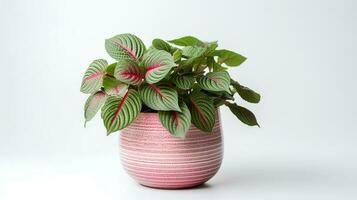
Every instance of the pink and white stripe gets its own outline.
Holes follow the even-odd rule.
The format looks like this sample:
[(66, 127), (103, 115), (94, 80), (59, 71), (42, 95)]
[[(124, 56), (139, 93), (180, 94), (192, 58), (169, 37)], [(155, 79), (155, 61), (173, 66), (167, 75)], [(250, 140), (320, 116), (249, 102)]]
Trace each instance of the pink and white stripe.
[(122, 130), (120, 136), (120, 150), (122, 163), (128, 174), (141, 184), (150, 187), (170, 189), (193, 187), (202, 184), (207, 181), (216, 174), (221, 164), (223, 156), (223, 145), (219, 115), (217, 114), (215, 125), (211, 134), (203, 132), (192, 125), (189, 130), (185, 139), (175, 138), (162, 126), (157, 113), (141, 113), (137, 119), (128, 127)]

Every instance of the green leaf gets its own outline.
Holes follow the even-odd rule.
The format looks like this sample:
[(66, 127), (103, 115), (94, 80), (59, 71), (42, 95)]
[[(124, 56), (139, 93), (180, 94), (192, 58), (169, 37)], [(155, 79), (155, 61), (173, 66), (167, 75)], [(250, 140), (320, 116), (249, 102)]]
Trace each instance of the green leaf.
[[(201, 57), (192, 57), (194, 58), (189, 58), (185, 60), (181, 60), (179, 67), (186, 68), (186, 67), (192, 67), (194, 65), (198, 63), (201, 63), (202, 59)], [(190, 68), (190, 72), (191, 71), (193, 70)]]
[(194, 83), (192, 87), (192, 90), (191, 95), (196, 95), (194, 94), (199, 93), (203, 90), (202, 89), (197, 83)]
[(176, 50), (175, 50), (173, 54), (173, 58), (174, 62), (176, 62), (180, 60), (182, 56), (182, 50), (178, 49)]
[(227, 50), (223, 49), (224, 50), (215, 50), (214, 55), (218, 56), (218, 63), (222, 64), (223, 63), (227, 65), (228, 66), (238, 66), (243, 63), (246, 59), (247, 58), (239, 54), (232, 51)]
[(222, 72), (210, 72), (205, 75), (201, 75), (196, 78), (198, 85), (203, 89), (210, 91), (229, 91), (230, 79), (228, 72), (224, 71), (220, 71)]
[(172, 81), (178, 88), (186, 90), (192, 88), (193, 84), (194, 84), (195, 80), (194, 76), (192, 74), (189, 74), (185, 75), (177, 75), (172, 78)]
[(205, 57), (204, 57), (196, 63), (193, 64), (193, 71), (198, 74), (200, 74), (204, 73), (206, 68), (207, 68), (207, 62)]
[(173, 67), (176, 65), (171, 55), (171, 54), (168, 53), (162, 50), (150, 49), (144, 56), (142, 64), (145, 66), (146, 70), (145, 79), (147, 83), (152, 84), (157, 82), (163, 79), (171, 69)]
[(120, 130), (126, 127), (136, 119), (140, 112), (142, 105), (138, 92), (132, 89), (131, 89), (122, 97), (116, 96), (112, 96), (108, 97), (103, 107), (102, 106), (102, 111), (101, 115), (105, 126), (107, 130), (108, 135), (113, 132)]
[(139, 67), (138, 63), (132, 60), (119, 60), (115, 69), (114, 75), (119, 81), (132, 85), (138, 85), (143, 82), (144, 78), (144, 74), (142, 69)]
[(99, 91), (89, 96), (85, 104), (84, 109), (85, 124), (93, 118), (96, 114), (100, 108), (104, 103), (107, 97), (107, 94), (102, 91)]
[(261, 96), (253, 90), (247, 87), (241, 85), (237, 82), (232, 80), (231, 82), (233, 86), (236, 90), (242, 99), (243, 99), (248, 102), (253, 103), (259, 103), (260, 101)]
[(179, 106), (178, 103), (178, 95), (176, 90), (170, 87), (165, 85), (145, 84), (141, 84), (139, 87), (139, 93), (142, 100), (148, 107), (154, 110), (163, 111), (167, 111), (172, 110), (177, 111), (181, 111)]
[(117, 60), (127, 59), (136, 60), (137, 60), (142, 57), (145, 51), (145, 46), (141, 39), (134, 35), (130, 34), (126, 33), (128, 34), (121, 34), (108, 39), (105, 42), (105, 47), (108, 54), (113, 58)]
[(179, 105), (181, 110), (181, 112), (175, 111), (159, 111), (159, 117), (162, 124), (171, 134), (177, 137), (184, 138), (191, 124), (191, 115), (189, 110), (187, 106), (184, 102), (181, 101)]
[(226, 71), (227, 69), (227, 68), (222, 66), (219, 64), (215, 62), (213, 64), (213, 72), (215, 72)]
[(158, 50), (163, 50), (167, 52), (171, 53), (172, 49), (172, 48), (168, 43), (161, 39), (154, 39), (152, 42), (152, 46)]
[(189, 101), (190, 101), (189, 107), (191, 114), (191, 120), (194, 125), (201, 130), (207, 132), (212, 132), (213, 127), (215, 122), (215, 108), (212, 100), (206, 95), (200, 92), (196, 92), (198, 93), (193, 94), (189, 97)]
[(115, 87), (119, 81), (113, 77), (106, 75), (105, 77), (104, 75), (103, 82), (103, 86), (105, 90), (107, 87), (107, 89)]
[(82, 80), (81, 88), (80, 91), (84, 93), (89, 94), (96, 92), (102, 87), (103, 80), (104, 74), (105, 76), (105, 71), (108, 65), (107, 61), (103, 59), (97, 59), (99, 60), (94, 60), (90, 65), (86, 71)]
[(207, 59), (207, 66), (210, 72), (211, 70), (212, 72), (213, 68), (215, 62), (214, 57), (210, 56), (208, 56)]
[(123, 96), (125, 95), (128, 89), (128, 85), (121, 82), (112, 77), (106, 76), (105, 75), (103, 82), (103, 86), (105, 91), (108, 95), (112, 95)]
[(214, 98), (213, 102), (214, 100), (214, 106), (217, 108), (224, 104), (226, 101), (226, 99), (218, 98)]
[(209, 56), (212, 56), (215, 50), (218, 46), (218, 45), (217, 41), (212, 42), (206, 43), (207, 46), (205, 54)]
[(255, 116), (252, 112), (245, 108), (236, 104), (226, 102), (225, 105), (228, 106), (232, 113), (235, 114), (238, 119), (242, 122), (250, 126), (255, 126), (256, 124), (259, 128), (260, 127), (257, 121)]
[(169, 42), (179, 46), (194, 46), (199, 45), (197, 46), (202, 46), (204, 43), (198, 39), (192, 36), (186, 36), (184, 37), (183, 37), (176, 39), (168, 41)]
[(114, 72), (117, 64), (117, 62), (110, 64), (106, 69), (106, 74), (113, 76), (114, 76)]
[[(233, 95), (232, 97), (229, 93), (225, 92), (224, 93), (225, 94), (219, 95), (212, 95), (211, 92), (207, 93), (207, 91), (204, 91), (213, 101), (215, 108), (217, 108), (224, 104), (227, 100), (232, 100), (234, 101)], [(216, 92), (218, 93), (222, 93), (224, 92)], [(228, 95), (225, 95), (226, 94)]]
[(226, 71), (227, 69), (228, 68), (224, 67), (217, 63), (213, 57), (209, 56), (208, 58), (207, 56), (207, 65), (211, 71), (216, 72), (222, 71)]
[(234, 101), (234, 96), (229, 93), (225, 91), (214, 92), (212, 91), (201, 91), (210, 97), (214, 102), (222, 102), (219, 100), (223, 100), (224, 101), (223, 104), (226, 100), (230, 100)]
[(196, 57), (200, 57), (201, 56), (206, 52), (206, 48), (202, 47), (194, 46), (187, 46), (182, 49), (182, 55), (183, 55), (190, 58)]

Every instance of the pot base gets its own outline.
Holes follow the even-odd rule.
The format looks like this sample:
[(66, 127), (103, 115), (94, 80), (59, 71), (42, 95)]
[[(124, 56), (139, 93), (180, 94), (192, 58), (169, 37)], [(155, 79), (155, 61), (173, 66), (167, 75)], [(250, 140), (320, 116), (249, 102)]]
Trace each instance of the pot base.
[(169, 190), (174, 190), (187, 189), (191, 189), (198, 188), (204, 185), (205, 185), (206, 182), (203, 182), (203, 183), (188, 185), (172, 186), (173, 187), (169, 186), (165, 186), (161, 185), (160, 186), (150, 185), (145, 185), (140, 183), (138, 183), (142, 186), (154, 189)]

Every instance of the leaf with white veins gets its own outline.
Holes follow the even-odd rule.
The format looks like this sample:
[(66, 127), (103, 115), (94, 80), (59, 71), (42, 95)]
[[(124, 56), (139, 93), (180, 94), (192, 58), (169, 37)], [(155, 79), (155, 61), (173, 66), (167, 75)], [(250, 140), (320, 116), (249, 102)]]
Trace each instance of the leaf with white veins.
[(81, 92), (88, 94), (90, 94), (98, 91), (102, 86), (103, 82), (103, 78), (105, 74), (105, 71), (108, 65), (107, 61), (103, 59), (97, 59), (99, 60), (94, 60), (90, 65), (86, 71), (82, 80), (81, 88)]
[(126, 127), (134, 121), (141, 111), (142, 103), (139, 96), (138, 92), (130, 88), (123, 97), (116, 96), (112, 96), (108, 97), (103, 107), (102, 106), (102, 111), (101, 115), (105, 126), (107, 130), (108, 135), (113, 132), (120, 130)]
[(116, 67), (114, 72), (114, 76), (120, 81), (131, 85), (138, 85), (143, 82), (144, 78), (144, 74), (142, 71), (142, 70), (137, 63), (137, 62), (130, 60), (119, 60)]
[(201, 88), (210, 91), (229, 91), (230, 79), (228, 72), (224, 71), (221, 71), (217, 72), (210, 72), (205, 75), (201, 75), (196, 78), (197, 82)]
[(152, 84), (158, 82), (164, 78), (168, 73), (171, 69), (173, 67), (176, 65), (174, 61), (172, 55), (167, 52), (162, 50), (152, 49), (151, 48), (144, 56), (142, 64), (146, 69), (145, 79), (147, 83)]
[(93, 94), (89, 96), (85, 104), (84, 109), (85, 124), (93, 118), (104, 103), (107, 97), (107, 94), (102, 91), (100, 91), (98, 92)]
[(146, 49), (144, 43), (136, 36), (132, 34), (121, 34), (108, 39), (105, 42), (105, 47), (108, 54), (113, 58), (117, 60), (128, 59), (137, 61), (138, 59), (142, 57)]
[(175, 110), (176, 111), (181, 111), (179, 106), (178, 103), (178, 95), (176, 90), (170, 87), (165, 85), (145, 84), (141, 84), (139, 87), (139, 93), (142, 100), (147, 106), (154, 110), (163, 111)]

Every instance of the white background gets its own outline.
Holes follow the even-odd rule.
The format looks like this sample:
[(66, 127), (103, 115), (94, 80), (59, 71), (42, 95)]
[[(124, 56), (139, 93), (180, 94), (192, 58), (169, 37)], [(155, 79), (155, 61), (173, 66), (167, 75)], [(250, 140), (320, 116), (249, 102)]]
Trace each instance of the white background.
[[(1, 69), (0, 118), (0, 200), (47, 199), (186, 199), (357, 199), (357, 125), (357, 96), (356, 92), (357, 80), (357, 2), (352, 0), (260, 1), (213, 1), (115, 0), (111, 1), (65, 0), (52, 1), (0, 0), (0, 65)], [(79, 92), (82, 74), (91, 61), (98, 58), (110, 59), (104, 48), (104, 39), (126, 32), (137, 34), (148, 46), (153, 38), (171, 39), (187, 35), (193, 35), (207, 41), (218, 40), (220, 47), (235, 50), (249, 58), (242, 66), (231, 70), (232, 76), (262, 94), (262, 101), (257, 106), (238, 101), (255, 112), (261, 125), (261, 129), (243, 126), (226, 108), (222, 109), (223, 127), (225, 138), (225, 152), (224, 163), (218, 174), (203, 187), (187, 190), (159, 190), (142, 187), (125, 174), (120, 164), (118, 150), (118, 135), (105, 136), (106, 132), (98, 116), (83, 129), (83, 105), (87, 96)]]

